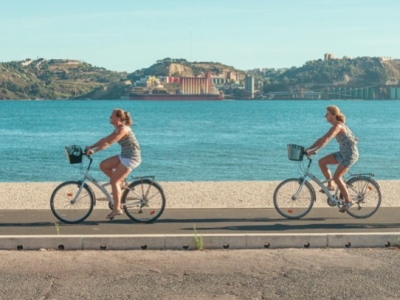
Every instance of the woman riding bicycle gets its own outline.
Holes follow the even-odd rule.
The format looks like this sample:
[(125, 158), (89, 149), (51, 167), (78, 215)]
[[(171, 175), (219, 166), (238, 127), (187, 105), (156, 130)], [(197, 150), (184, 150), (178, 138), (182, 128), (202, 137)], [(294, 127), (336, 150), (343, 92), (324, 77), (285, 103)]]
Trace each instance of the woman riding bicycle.
[[(328, 182), (328, 190), (334, 190), (335, 188), (333, 181), (337, 186), (344, 197), (345, 203), (339, 208), (339, 212), (345, 212), (348, 208), (352, 206), (352, 202), (349, 198), (348, 190), (342, 178), (348, 171), (353, 164), (357, 162), (359, 156), (357, 144), (358, 140), (351, 131), (345, 124), (345, 117), (337, 106), (329, 106), (326, 108), (327, 112), (325, 116), (328, 122), (332, 124), (332, 126), (326, 134), (320, 138), (306, 150), (308, 156), (316, 154), (318, 150), (322, 149), (331, 139), (335, 137), (340, 146), (339, 151), (328, 155), (319, 160), (319, 166), (323, 174), (327, 180), (334, 179)], [(332, 178), (328, 165), (338, 165), (338, 166)]]
[(113, 143), (118, 142), (121, 146), (121, 154), (107, 158), (100, 163), (100, 168), (110, 179), (110, 183), (112, 188), (112, 192), (114, 203), (113, 209), (111, 213), (107, 215), (106, 219), (112, 219), (116, 216), (122, 214), (121, 205), (121, 191), (123, 182), (130, 172), (138, 166), (141, 162), (141, 151), (137, 140), (130, 126), (132, 125), (132, 120), (129, 113), (120, 109), (114, 109), (110, 117), (110, 122), (116, 129), (109, 135), (101, 139), (93, 145), (87, 147), (86, 152), (88, 156), (107, 148)]

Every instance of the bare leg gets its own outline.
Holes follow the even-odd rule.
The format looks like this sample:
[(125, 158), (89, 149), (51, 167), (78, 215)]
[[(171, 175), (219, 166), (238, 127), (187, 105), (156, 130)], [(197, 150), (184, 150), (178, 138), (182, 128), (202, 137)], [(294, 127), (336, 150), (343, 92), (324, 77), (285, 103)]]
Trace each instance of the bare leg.
[(113, 217), (116, 215), (120, 214), (121, 208), (121, 184), (127, 176), (132, 170), (128, 168), (121, 164), (118, 156), (114, 156), (104, 160), (100, 164), (100, 169), (110, 178), (110, 182), (112, 189), (112, 193), (114, 204), (112, 212), (107, 217)]
[(347, 187), (343, 180), (343, 176), (348, 172), (349, 168), (345, 167), (344, 166), (339, 164), (334, 174), (333, 179), (337, 185), (345, 200), (345, 202), (349, 203), (352, 201), (350, 201), (348, 192)]
[[(328, 165), (334, 165), (338, 164), (338, 163), (333, 154), (330, 154), (320, 159), (318, 163), (321, 170), (326, 179), (327, 180), (332, 179), (331, 173), (328, 167)], [(328, 184), (328, 188), (333, 189), (334, 189), (334, 186), (332, 181), (329, 181)]]
[(114, 204), (113, 210), (111, 214), (120, 212), (121, 208), (121, 184), (131, 171), (131, 169), (127, 167), (120, 163), (119, 163), (112, 176), (110, 179), (110, 181), (112, 189)]
[(100, 164), (100, 168), (107, 177), (111, 178), (114, 172), (114, 170), (120, 163), (119, 157), (118, 156), (114, 156), (103, 160)]

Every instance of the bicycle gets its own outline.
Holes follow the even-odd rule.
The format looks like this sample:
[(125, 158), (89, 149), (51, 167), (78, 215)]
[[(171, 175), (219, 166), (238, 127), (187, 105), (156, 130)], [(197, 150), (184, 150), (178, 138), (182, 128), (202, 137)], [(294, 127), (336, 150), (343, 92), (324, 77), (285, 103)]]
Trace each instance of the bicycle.
[[(313, 187), (307, 179), (308, 177), (317, 184), (327, 196), (327, 204), (332, 207), (340, 207), (344, 202), (343, 196), (337, 187), (333, 194), (324, 184), (333, 179), (321, 181), (310, 172), (312, 161), (311, 157), (306, 156), (305, 148), (299, 145), (287, 144), (289, 160), (300, 162), (300, 169), (303, 173), (300, 178), (290, 178), (281, 182), (274, 191), (273, 200), (275, 208), (279, 214), (288, 219), (300, 219), (310, 212), (316, 199), (316, 194)], [(372, 178), (375, 175), (371, 173), (353, 174), (350, 173), (348, 179), (344, 180), (347, 186), (350, 198), (354, 204), (345, 211), (354, 218), (367, 218), (373, 215), (379, 209), (381, 202), (381, 193), (379, 184)], [(302, 163), (304, 155), (309, 160), (306, 169)]]
[[(89, 163), (83, 175), (83, 178), (77, 181), (66, 181), (57, 186), (52, 193), (50, 200), (50, 206), (53, 213), (56, 218), (63, 222), (71, 224), (82, 222), (90, 215), (96, 203), (96, 196), (92, 189), (87, 182), (91, 182), (95, 186), (105, 195), (109, 208), (113, 209), (113, 200), (111, 194), (105, 189), (110, 183), (101, 184), (93, 177), (89, 174), (93, 158), (86, 156), (80, 146), (73, 145), (64, 147), (70, 164), (82, 163), (83, 155), (89, 159)], [(139, 223), (150, 223), (158, 219), (162, 214), (165, 208), (166, 200), (162, 187), (154, 180), (155, 176), (147, 176), (135, 177), (131, 176), (133, 180), (130, 184), (126, 184), (121, 197), (121, 206), (128, 217), (132, 220)]]

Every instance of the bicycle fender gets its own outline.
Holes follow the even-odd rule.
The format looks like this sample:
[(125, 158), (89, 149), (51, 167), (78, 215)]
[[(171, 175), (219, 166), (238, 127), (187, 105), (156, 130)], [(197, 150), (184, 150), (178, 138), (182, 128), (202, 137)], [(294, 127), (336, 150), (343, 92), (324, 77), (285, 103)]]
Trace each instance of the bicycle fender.
[(166, 200), (166, 198), (162, 186), (153, 180), (152, 180), (145, 178), (140, 178), (134, 181), (129, 184), (128, 183), (128, 188), (124, 190), (121, 196), (121, 201), (124, 197), (125, 198), (129, 191), (131, 189), (138, 183), (142, 182), (150, 184), (154, 184), (153, 185), (158, 187), (159, 188), (162, 195)]
[(355, 176), (357, 177), (353, 177), (348, 180), (347, 179), (347, 183), (351, 183), (354, 180), (359, 178), (363, 179), (367, 181), (369, 181), (376, 184), (379, 188), (380, 189), (381, 187), (379, 183), (375, 180), (368, 176)]
[(97, 202), (95, 193), (94, 193), (92, 188), (91, 188), (86, 182), (84, 186), (87, 187), (87, 188), (92, 195), (93, 199), (93, 203), (95, 207), (96, 206), (96, 202)]
[(310, 182), (306, 180), (303, 181), (305, 181), (304, 184), (308, 186), (310, 188), (312, 195), (312, 199), (313, 197), (314, 202), (316, 202), (316, 194), (315, 190)]

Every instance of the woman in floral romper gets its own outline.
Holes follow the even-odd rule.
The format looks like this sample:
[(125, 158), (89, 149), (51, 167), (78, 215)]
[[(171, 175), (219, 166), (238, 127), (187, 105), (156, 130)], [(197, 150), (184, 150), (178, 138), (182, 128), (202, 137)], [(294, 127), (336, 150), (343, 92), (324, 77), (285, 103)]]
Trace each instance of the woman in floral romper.
[[(357, 144), (358, 140), (351, 131), (345, 124), (345, 117), (337, 106), (328, 106), (326, 115), (325, 116), (328, 122), (332, 124), (332, 126), (326, 134), (320, 138), (311, 146), (306, 151), (307, 155), (312, 155), (316, 154), (318, 150), (322, 149), (332, 138), (336, 137), (336, 139), (339, 144), (339, 151), (328, 155), (319, 160), (319, 166), (323, 174), (327, 180), (332, 179), (327, 186), (330, 191), (335, 189), (334, 183), (337, 185), (345, 200), (345, 203), (339, 209), (340, 212), (344, 212), (353, 204), (349, 198), (347, 187), (343, 180), (343, 176), (347, 173), (351, 166), (357, 161), (359, 156)], [(332, 178), (328, 165), (338, 165), (338, 166)]]

